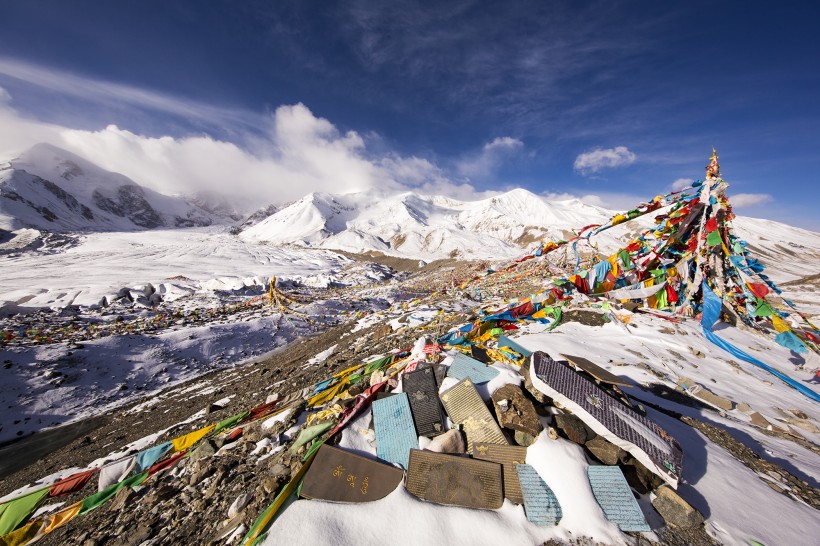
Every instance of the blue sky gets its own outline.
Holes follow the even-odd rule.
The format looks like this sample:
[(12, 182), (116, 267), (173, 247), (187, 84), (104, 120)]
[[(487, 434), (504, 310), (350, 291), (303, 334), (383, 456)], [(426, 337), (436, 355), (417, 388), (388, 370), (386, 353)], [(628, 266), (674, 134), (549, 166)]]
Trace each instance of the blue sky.
[(199, 184), (218, 192), (230, 165), (272, 196), (294, 197), (298, 192), (415, 188), (466, 197), (520, 186), (553, 197), (579, 196), (610, 208), (623, 208), (670, 189), (676, 181), (701, 177), (713, 145), (717, 148), (739, 212), (820, 230), (814, 208), (820, 193), (820, 4), (810, 1), (775, 4), (759, 2), (446, 2), (164, 1), (118, 2), (0, 1), (0, 110), (0, 151), (11, 153), (37, 139), (51, 140), (158, 189), (189, 191)]

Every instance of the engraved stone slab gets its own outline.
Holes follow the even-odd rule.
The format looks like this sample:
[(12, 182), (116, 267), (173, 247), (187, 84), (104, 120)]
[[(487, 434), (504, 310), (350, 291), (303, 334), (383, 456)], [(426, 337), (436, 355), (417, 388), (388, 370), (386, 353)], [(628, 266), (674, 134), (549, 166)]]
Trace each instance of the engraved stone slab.
[(496, 415), (499, 423), (504, 428), (521, 431), (536, 437), (542, 431), (543, 427), (531, 401), (526, 398), (521, 388), (513, 384), (507, 384), (495, 391), (492, 396)]
[(589, 466), (588, 471), (588, 476), (591, 487), (596, 500), (604, 512), (607, 520), (617, 524), (622, 531), (632, 531), (647, 532), (651, 530), (620, 468), (616, 466)]
[(417, 435), (430, 437), (438, 435), (444, 432), (443, 419), (434, 369), (430, 367), (425, 367), (403, 375), (403, 391), (407, 393), (416, 429)]
[(377, 456), (381, 459), (407, 468), (410, 449), (419, 447), (408, 398), (406, 393), (399, 393), (392, 396), (374, 401), (372, 405), (372, 414), (376, 439)]
[(517, 469), (524, 500), (525, 512), (528, 520), (537, 525), (556, 525), (562, 517), (562, 512), (559, 502), (551, 490), (532, 466), (525, 464), (518, 464)]
[(349, 452), (329, 445), (322, 445), (317, 453), (313, 462), (305, 475), (301, 491), (301, 497), (337, 502), (368, 502), (382, 499), (394, 490), (402, 480), (404, 473), (399, 469)]
[(524, 500), (517, 471), (517, 465), (526, 463), (527, 447), (482, 443), (476, 443), (474, 447), (474, 457), (478, 459), (491, 461), (502, 464), (504, 496), (512, 502), (518, 504), (523, 504)]
[(447, 373), (448, 377), (453, 377), (459, 380), (469, 378), (473, 383), (478, 384), (486, 383), (499, 375), (500, 371), (474, 359), (460, 353), (453, 355), (453, 361), (450, 365)]
[(497, 423), (493, 418), (470, 379), (464, 379), (441, 395), (441, 400), (448, 414), (454, 423), (462, 425), (466, 434), (468, 443), (468, 453), (473, 453), (473, 443), (482, 442), (507, 445), (508, 443)]
[(561, 354), (562, 357), (578, 368), (586, 372), (597, 379), (608, 384), (626, 387), (632, 387), (632, 384), (620, 377), (615, 375), (598, 365), (585, 358), (565, 354)]
[(532, 354), (531, 367), (531, 379), (537, 389), (560, 404), (579, 418), (596, 433), (627, 451), (648, 469), (676, 488), (681, 470), (683, 454), (680, 444), (654, 422), (621, 402), (591, 380), (586, 378), (568, 366), (555, 361), (542, 351)]
[(500, 335), (498, 339), (498, 346), (502, 347), (506, 346), (525, 357), (528, 357), (533, 353), (522, 346), (510, 338), (504, 335)]
[(502, 472), (501, 465), (496, 463), (413, 449), (410, 454), (410, 460), (406, 482), (407, 491), (421, 499), (441, 504), (480, 509), (498, 509), (503, 505), (502, 484)]

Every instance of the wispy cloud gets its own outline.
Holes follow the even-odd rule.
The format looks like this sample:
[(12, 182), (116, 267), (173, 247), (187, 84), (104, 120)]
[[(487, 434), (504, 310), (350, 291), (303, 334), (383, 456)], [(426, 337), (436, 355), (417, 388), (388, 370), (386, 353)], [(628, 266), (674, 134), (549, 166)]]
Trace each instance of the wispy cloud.
[(615, 168), (632, 164), (636, 161), (637, 155), (624, 146), (618, 146), (613, 148), (605, 149), (600, 148), (579, 154), (574, 163), (575, 170), (584, 175), (598, 172), (604, 169)]
[(773, 198), (770, 194), (754, 193), (741, 193), (739, 194), (729, 196), (729, 203), (735, 207), (742, 208), (749, 208), (756, 207), (773, 202)]
[(246, 128), (258, 126), (258, 114), (238, 109), (215, 106), (154, 91), (114, 82), (110, 82), (41, 66), (14, 59), (0, 58), (0, 74), (30, 85), (53, 92), (60, 96), (73, 97), (97, 105), (129, 106), (173, 115), (183, 119), (194, 120), (213, 126), (227, 125)]

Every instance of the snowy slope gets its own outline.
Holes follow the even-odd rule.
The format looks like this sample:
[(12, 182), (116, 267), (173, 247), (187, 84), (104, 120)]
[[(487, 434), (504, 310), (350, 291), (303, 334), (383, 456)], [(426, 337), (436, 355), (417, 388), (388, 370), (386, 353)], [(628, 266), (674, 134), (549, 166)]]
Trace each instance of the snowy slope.
[(559, 239), (569, 236), (569, 229), (603, 221), (611, 216), (611, 212), (573, 200), (565, 201), (548, 201), (523, 189), (517, 189), (502, 195), (478, 201), (460, 201), (440, 196), (429, 196), (408, 192), (380, 198), (365, 194), (333, 195), (322, 193), (312, 193), (242, 232), (241, 237), (248, 241), (264, 241), (275, 244), (289, 243), (358, 252), (374, 249), (388, 254), (427, 259), (454, 257), (511, 257), (520, 254), (528, 244), (541, 239)]
[(106, 171), (76, 155), (48, 144), (38, 144), (16, 159), (0, 166), (0, 229), (11, 230), (27, 227), (66, 232), (82, 230), (127, 231), (160, 227), (185, 227), (209, 225), (221, 216), (206, 211), (179, 198), (167, 196), (142, 187), (123, 175)]

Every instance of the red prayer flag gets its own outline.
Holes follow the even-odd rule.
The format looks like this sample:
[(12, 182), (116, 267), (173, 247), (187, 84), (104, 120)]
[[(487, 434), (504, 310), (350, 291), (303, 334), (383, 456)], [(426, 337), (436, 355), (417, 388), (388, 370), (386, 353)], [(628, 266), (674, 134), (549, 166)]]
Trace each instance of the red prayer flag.
[(91, 477), (95, 475), (98, 470), (96, 467), (85, 471), (78, 472), (60, 480), (53, 484), (48, 494), (49, 497), (53, 497), (60, 496), (72, 493), (81, 489), (87, 484)]
[(761, 283), (750, 283), (749, 287), (752, 293), (759, 298), (763, 298), (769, 294), (769, 288), (765, 284)]

